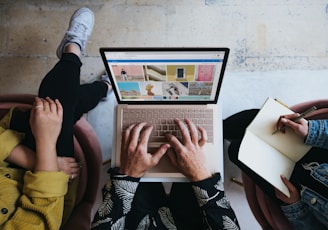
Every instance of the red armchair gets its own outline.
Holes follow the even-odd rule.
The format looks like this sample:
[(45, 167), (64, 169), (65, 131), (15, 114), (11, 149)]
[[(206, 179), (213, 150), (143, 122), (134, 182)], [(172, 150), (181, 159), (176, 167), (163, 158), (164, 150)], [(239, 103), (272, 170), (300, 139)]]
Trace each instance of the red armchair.
[[(251, 210), (256, 219), (263, 229), (286, 230), (292, 229), (287, 219), (278, 205), (258, 187), (252, 179), (242, 172), (242, 176), (244, 188), (246, 196), (248, 202)], [(319, 109), (307, 116), (307, 119), (328, 119), (328, 100), (314, 100), (294, 105), (290, 109), (294, 111), (299, 113), (303, 112), (314, 105)]]
[[(76, 204), (71, 216), (68, 221), (62, 229), (66, 230), (77, 229), (81, 230), (86, 229), (84, 230), (90, 229), (92, 218), (92, 209), (95, 203), (98, 192), (101, 175), (102, 161), (101, 147), (95, 132), (91, 126), (83, 116), (74, 126), (74, 148), (76, 159), (83, 162), (78, 188), (78, 192), (76, 200)], [(11, 107), (30, 108), (34, 101), (35, 95), (27, 94), (13, 94), (11, 95), (0, 95), (0, 117), (3, 117)]]

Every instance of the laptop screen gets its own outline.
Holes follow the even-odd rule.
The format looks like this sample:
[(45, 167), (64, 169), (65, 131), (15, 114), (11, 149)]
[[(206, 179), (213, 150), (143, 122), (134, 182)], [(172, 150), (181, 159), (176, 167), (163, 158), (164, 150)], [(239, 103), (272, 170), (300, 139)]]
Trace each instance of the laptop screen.
[(194, 103), (198, 104), (213, 103), (217, 102), (219, 92), (229, 52), (229, 48), (101, 48), (100, 52), (119, 104), (120, 103), (143, 103), (147, 104), (160, 103)]

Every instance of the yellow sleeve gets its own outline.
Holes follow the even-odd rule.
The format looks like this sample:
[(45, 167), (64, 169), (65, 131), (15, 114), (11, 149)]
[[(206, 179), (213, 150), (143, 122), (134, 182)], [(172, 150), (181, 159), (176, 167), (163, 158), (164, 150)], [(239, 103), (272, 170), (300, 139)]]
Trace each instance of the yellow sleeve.
[(0, 121), (0, 147), (1, 145), (0, 152), (0, 161), (4, 161), (9, 155), (13, 148), (20, 143), (21, 143), (24, 138), (24, 134), (10, 129), (9, 128), (11, 118), (13, 109), (11, 109)]
[(64, 204), (64, 195), (67, 193), (68, 177), (64, 172), (38, 172), (34, 173), (27, 171), (24, 177), (23, 193), (17, 208), (12, 218), (7, 221), (3, 226), (3, 230), (21, 229), (38, 230), (44, 229), (55, 230), (60, 229), (62, 219)]

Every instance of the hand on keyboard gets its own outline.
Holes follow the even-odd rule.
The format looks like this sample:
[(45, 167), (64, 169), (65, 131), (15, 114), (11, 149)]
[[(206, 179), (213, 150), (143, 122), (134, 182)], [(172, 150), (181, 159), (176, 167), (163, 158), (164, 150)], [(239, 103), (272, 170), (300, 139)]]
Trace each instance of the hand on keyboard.
[[(167, 153), (170, 160), (175, 167), (191, 181), (199, 181), (211, 177), (211, 173), (206, 166), (205, 158), (205, 154), (202, 149), (202, 147), (207, 141), (207, 134), (205, 129), (201, 127), (196, 128), (195, 124), (188, 119), (184, 119), (186, 123), (186, 126), (183, 121), (175, 118), (175, 122), (178, 126), (182, 134), (182, 140), (180, 141), (174, 136), (171, 134), (167, 134), (166, 136), (171, 146)], [(198, 130), (200, 133), (200, 139), (199, 136)]]
[(201, 127), (197, 128), (195, 124), (188, 119), (184, 119), (185, 123), (179, 119), (174, 119), (175, 124), (177, 125), (181, 134), (181, 141), (175, 136), (169, 133), (165, 134), (169, 144), (163, 144), (152, 153), (148, 153), (148, 142), (154, 126), (150, 126), (145, 122), (138, 123), (130, 125), (125, 131), (122, 138), (121, 160), (121, 164), (119, 172), (129, 176), (139, 178), (143, 176), (146, 171), (158, 164), (158, 163), (165, 153), (167, 153), (170, 160), (175, 167), (191, 181), (199, 181), (211, 177), (211, 173), (207, 168), (205, 162), (205, 154), (202, 149), (207, 141), (207, 133), (205, 129)]
[(148, 145), (148, 141), (153, 128), (153, 126), (148, 126), (146, 122), (143, 122), (131, 125), (125, 130), (122, 138), (121, 159), (121, 164), (119, 172), (132, 177), (139, 178), (143, 176), (145, 172), (155, 166), (166, 152), (170, 146), (169, 144), (164, 144), (159, 147), (154, 153), (150, 153), (147, 151)]

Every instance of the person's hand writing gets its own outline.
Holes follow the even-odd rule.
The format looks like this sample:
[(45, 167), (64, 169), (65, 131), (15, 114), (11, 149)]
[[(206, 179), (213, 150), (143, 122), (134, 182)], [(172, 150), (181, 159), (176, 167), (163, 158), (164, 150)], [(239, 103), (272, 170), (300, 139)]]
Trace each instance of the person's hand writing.
[(280, 191), (277, 188), (275, 191), (276, 197), (282, 201), (287, 204), (292, 204), (300, 200), (300, 194), (296, 187), (285, 177), (283, 176), (281, 176), (281, 178), (283, 182), (287, 187), (290, 193), (290, 197), (288, 197)]
[(300, 115), (301, 114), (296, 113), (294, 114), (292, 114), (280, 116), (280, 117), (277, 123), (277, 129), (281, 131), (283, 133), (285, 133), (285, 127), (290, 127), (295, 133), (304, 138), (307, 136), (308, 132), (308, 122), (307, 120), (303, 118), (295, 122), (292, 120)]
[(37, 171), (58, 171), (57, 155), (56, 150), (56, 145), (57, 139), (61, 130), (63, 113), (63, 108), (58, 100), (53, 101), (53, 100), (49, 98), (43, 99), (36, 97), (35, 102), (31, 111), (30, 119), (30, 123), (31, 129), (35, 139), (36, 145), (36, 156), (34, 170)]
[[(185, 119), (187, 126), (180, 119), (175, 119), (175, 122), (178, 126), (182, 134), (182, 138), (181, 142), (174, 136), (170, 134), (167, 134), (167, 138), (172, 148), (169, 149), (167, 155), (174, 166), (191, 181), (199, 181), (211, 177), (211, 173), (206, 166), (206, 158), (204, 153), (202, 149), (207, 140), (207, 134), (205, 129), (201, 127), (196, 128), (195, 124), (190, 121), (189, 119)], [(198, 135), (198, 129), (201, 136)]]
[(157, 165), (160, 160), (170, 146), (167, 144), (163, 144), (156, 152), (152, 153), (148, 153), (148, 140), (153, 128), (152, 126), (147, 126), (147, 122), (143, 122), (138, 124), (134, 124), (128, 127), (124, 132), (122, 140), (121, 157), (120, 159), (121, 163), (119, 172), (126, 175), (133, 177), (138, 178), (142, 177), (146, 171)]

